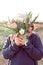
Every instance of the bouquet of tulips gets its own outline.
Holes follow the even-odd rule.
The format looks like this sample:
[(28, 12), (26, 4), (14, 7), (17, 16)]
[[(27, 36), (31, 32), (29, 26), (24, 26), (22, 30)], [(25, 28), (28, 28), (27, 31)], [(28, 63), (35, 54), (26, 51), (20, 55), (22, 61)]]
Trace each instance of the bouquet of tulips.
[[(20, 20), (14, 21), (15, 22), (10, 25), (11, 26), (6, 26), (4, 27), (8, 28), (14, 32), (15, 33), (11, 35), (11, 37), (12, 41), (15, 37), (15, 35), (19, 36), (20, 35), (24, 35), (24, 37), (27, 43), (28, 41), (28, 39), (27, 32), (30, 26), (35, 22), (38, 17), (38, 14), (33, 20), (33, 21), (30, 22), (30, 19), (32, 18), (32, 13), (30, 11), (26, 16), (25, 20), (21, 21)], [(29, 25), (29, 21), (30, 23)], [(13, 28), (13, 26), (14, 26), (14, 27)]]

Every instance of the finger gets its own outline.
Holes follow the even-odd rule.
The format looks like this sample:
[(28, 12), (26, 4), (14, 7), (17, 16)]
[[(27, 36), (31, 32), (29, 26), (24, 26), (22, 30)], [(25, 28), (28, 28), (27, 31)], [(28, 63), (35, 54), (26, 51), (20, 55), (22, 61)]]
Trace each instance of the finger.
[(16, 43), (24, 45), (24, 40), (20, 39), (21, 38), (16, 37)]
[(24, 37), (23, 35), (19, 34), (16, 36), (21, 39), (25, 38)]
[(22, 39), (18, 38), (18, 41), (21, 42), (22, 42)]
[(19, 38), (20, 40), (24, 40), (24, 38), (20, 37)]
[(24, 41), (17, 41), (21, 44), (24, 44)]
[(20, 43), (23, 41), (19, 38), (16, 38), (16, 40), (19, 44)]
[(22, 43), (22, 40), (18, 38), (17, 37), (17, 42), (20, 43)]
[(23, 39), (23, 35), (19, 35), (19, 38)]

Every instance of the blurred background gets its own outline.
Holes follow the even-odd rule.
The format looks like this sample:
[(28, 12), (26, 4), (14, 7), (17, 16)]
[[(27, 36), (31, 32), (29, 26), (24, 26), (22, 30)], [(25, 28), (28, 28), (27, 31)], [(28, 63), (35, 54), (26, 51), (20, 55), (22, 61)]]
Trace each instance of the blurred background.
[[(41, 39), (43, 45), (43, 6), (42, 8), (43, 4), (43, 0), (0, 0), (0, 65), (8, 65), (8, 60), (5, 60), (2, 56), (2, 48), (5, 42), (9, 35), (13, 33), (10, 29), (3, 27), (3, 25), (11, 26), (13, 24), (11, 23), (15, 23), (13, 22), (17, 19), (23, 20), (25, 18), (26, 14), (27, 13), (31, 11), (33, 13), (31, 21), (38, 13), (39, 15), (39, 16), (35, 23), (34, 22), (35, 29), (35, 33), (36, 31), (39, 35)], [(38, 60), (39, 65), (43, 65), (43, 60), (42, 58), (39, 62)]]

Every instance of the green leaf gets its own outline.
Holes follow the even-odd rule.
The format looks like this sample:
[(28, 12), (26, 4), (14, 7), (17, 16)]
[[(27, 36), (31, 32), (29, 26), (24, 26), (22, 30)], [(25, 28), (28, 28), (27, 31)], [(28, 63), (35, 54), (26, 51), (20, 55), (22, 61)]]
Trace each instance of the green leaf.
[(27, 31), (30, 26), (29, 24), (28, 24), (30, 20), (32, 17), (32, 12), (29, 12), (26, 16), (26, 17), (25, 27), (26, 33)]
[(22, 27), (24, 30), (25, 26), (24, 22), (18, 22), (17, 25), (18, 30), (20, 30)]
[(34, 19), (32, 22), (33, 24), (35, 22), (39, 15), (39, 13)]
[(35, 22), (39, 15), (37, 15), (31, 23), (30, 26), (34, 23), (35, 23)]
[(32, 17), (32, 13), (30, 12), (29, 12), (26, 17), (26, 20), (27, 24)]
[(17, 28), (13, 28), (9, 27), (6, 25), (2, 26), (11, 30), (15, 33), (19, 32), (18, 31)]

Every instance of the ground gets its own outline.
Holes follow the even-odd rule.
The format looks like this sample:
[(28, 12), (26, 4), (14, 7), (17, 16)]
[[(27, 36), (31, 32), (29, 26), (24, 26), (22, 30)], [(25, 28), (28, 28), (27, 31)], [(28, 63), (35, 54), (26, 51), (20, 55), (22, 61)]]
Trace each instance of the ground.
[[(2, 55), (2, 52), (0, 50), (0, 65), (8, 65), (8, 60), (5, 60)], [(43, 43), (43, 30), (41, 31), (38, 32), (38, 33)], [(38, 60), (39, 65), (43, 65), (43, 60), (42, 58), (39, 62)]]

